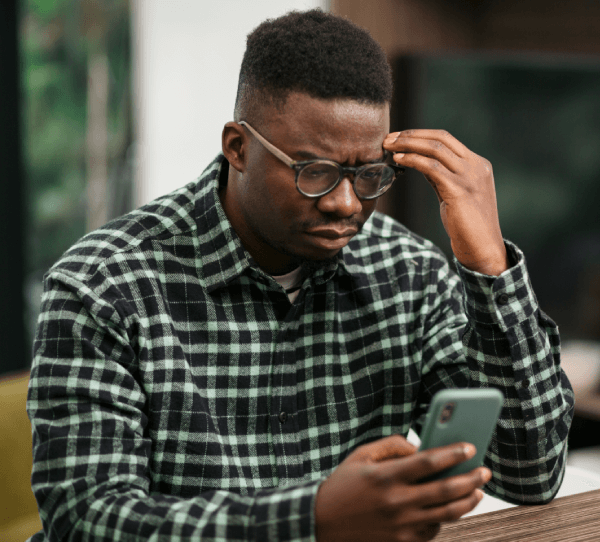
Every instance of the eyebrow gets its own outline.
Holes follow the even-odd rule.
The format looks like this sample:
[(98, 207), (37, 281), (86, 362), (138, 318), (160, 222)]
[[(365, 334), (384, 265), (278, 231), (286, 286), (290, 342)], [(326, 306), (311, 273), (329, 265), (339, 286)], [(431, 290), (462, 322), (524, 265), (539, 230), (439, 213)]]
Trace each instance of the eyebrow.
[[(307, 151), (296, 151), (295, 154), (307, 160), (324, 160), (335, 161), (330, 158), (326, 157), (319, 156)], [(384, 162), (387, 155), (387, 151), (383, 151), (382, 155), (378, 158), (370, 161), (365, 162), (361, 162), (361, 165), (371, 164)], [(340, 165), (345, 165), (344, 163)]]

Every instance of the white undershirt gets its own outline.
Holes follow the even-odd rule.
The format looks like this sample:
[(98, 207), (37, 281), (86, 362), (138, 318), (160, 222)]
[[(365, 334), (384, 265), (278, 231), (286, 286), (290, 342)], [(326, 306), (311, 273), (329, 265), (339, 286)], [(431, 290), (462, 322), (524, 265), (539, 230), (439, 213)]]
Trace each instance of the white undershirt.
[(283, 287), (286, 292), (291, 303), (293, 303), (297, 297), (299, 293), (302, 280), (302, 269), (303, 268), (299, 267), (284, 275), (280, 276), (273, 276), (274, 280)]

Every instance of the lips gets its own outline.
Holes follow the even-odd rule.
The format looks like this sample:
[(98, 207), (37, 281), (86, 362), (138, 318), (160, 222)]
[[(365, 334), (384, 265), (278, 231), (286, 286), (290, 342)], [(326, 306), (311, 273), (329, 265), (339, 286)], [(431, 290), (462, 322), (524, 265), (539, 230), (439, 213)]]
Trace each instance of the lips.
[(316, 229), (312, 229), (306, 232), (308, 238), (310, 243), (319, 249), (331, 252), (336, 252), (343, 248), (358, 231), (356, 228), (318, 228)]
[(329, 239), (337, 239), (351, 237), (357, 233), (357, 229), (351, 228), (345, 228), (341, 229), (333, 228), (320, 228), (307, 231), (308, 234)]

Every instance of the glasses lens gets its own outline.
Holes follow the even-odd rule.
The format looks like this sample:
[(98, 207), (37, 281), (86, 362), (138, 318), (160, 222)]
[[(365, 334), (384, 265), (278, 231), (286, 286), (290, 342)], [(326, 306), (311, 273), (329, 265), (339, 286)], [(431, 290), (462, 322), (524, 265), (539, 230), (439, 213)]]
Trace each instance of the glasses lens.
[(298, 176), (298, 187), (301, 192), (309, 196), (317, 196), (326, 193), (337, 181), (340, 175), (338, 168), (334, 163), (326, 161), (318, 161), (304, 167), (300, 172)]
[(395, 173), (392, 168), (384, 164), (375, 164), (366, 167), (356, 175), (354, 184), (355, 190), (359, 197), (366, 198), (372, 198), (382, 194), (390, 186), (394, 179)]

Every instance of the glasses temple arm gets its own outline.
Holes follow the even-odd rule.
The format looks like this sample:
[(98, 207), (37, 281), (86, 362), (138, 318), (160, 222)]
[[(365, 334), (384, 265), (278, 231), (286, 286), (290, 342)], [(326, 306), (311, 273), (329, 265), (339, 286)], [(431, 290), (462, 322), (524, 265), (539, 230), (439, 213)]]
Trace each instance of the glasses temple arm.
[(244, 126), (259, 140), (259, 141), (266, 149), (288, 166), (293, 168), (296, 162), (269, 142), (245, 121), (241, 121), (237, 123)]

